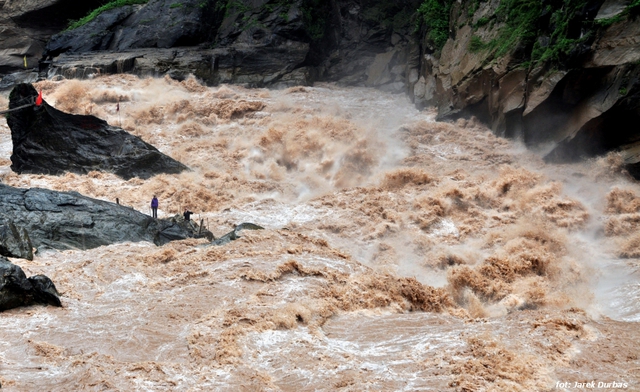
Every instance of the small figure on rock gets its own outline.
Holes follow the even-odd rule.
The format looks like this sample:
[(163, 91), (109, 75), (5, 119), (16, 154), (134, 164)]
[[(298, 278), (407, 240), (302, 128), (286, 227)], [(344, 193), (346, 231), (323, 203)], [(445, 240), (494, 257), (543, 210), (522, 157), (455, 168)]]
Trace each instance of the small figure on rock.
[(157, 220), (157, 211), (159, 204), (156, 195), (154, 195), (151, 202), (151, 206), (153, 218), (156, 218)]
[(194, 213), (185, 208), (185, 210), (183, 214), (184, 219), (188, 222), (190, 221), (190, 216)]

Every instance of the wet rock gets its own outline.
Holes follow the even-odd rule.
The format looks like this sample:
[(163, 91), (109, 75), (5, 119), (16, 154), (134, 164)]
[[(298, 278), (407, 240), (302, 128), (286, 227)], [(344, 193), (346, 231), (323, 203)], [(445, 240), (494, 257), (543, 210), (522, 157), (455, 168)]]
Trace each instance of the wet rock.
[(43, 275), (38, 275), (27, 278), (22, 269), (4, 257), (0, 255), (0, 311), (6, 310), (22, 306), (29, 306), (35, 304), (47, 304), (60, 307), (62, 305), (59, 298), (59, 294), (53, 282), (47, 277)]
[(12, 88), (16, 85), (22, 83), (33, 83), (37, 81), (39, 76), (37, 72), (32, 71), (22, 71), (14, 72), (10, 74), (2, 76), (0, 80), (0, 90), (7, 90)]
[(264, 228), (258, 225), (251, 223), (243, 223), (238, 225), (230, 232), (217, 239), (213, 240), (210, 245), (218, 246), (227, 244), (230, 242), (240, 238), (238, 233), (243, 230), (263, 230)]
[(100, 14), (91, 22), (73, 30), (64, 31), (51, 37), (45, 49), (44, 57), (56, 56), (61, 53), (66, 52), (83, 52), (97, 50), (104, 50), (109, 49), (111, 43), (114, 39), (115, 33), (114, 29), (122, 22), (133, 14), (137, 10), (141, 7), (128, 5), (104, 12)]
[[(57, 175), (67, 172), (83, 174), (96, 170), (113, 173), (125, 179), (136, 177), (145, 179), (160, 173), (179, 173), (188, 169), (185, 165), (163, 154), (154, 147), (120, 128), (111, 126), (95, 116), (72, 115), (60, 111), (43, 102), (41, 106), (31, 106), (10, 113), (6, 121), (11, 129), (13, 145), (12, 170), (18, 173), (32, 173)], [(11, 91), (9, 109), (16, 108), (35, 101), (38, 94), (33, 86), (26, 84), (19, 84)]]
[(21, 227), (17, 227), (11, 220), (5, 220), (0, 218), (0, 255), (8, 257), (21, 258), (31, 260), (33, 260), (32, 244), (29, 236), (25, 229)]
[(167, 48), (178, 46), (195, 45), (203, 41), (201, 30), (202, 26), (203, 0), (183, 0), (179, 2), (151, 1), (142, 5), (128, 5), (103, 12), (90, 22), (76, 29), (64, 31), (51, 37), (47, 44), (44, 56), (56, 56), (63, 52), (76, 53), (91, 51), (106, 50), (117, 51), (136, 48)]
[(129, 207), (87, 197), (75, 192), (57, 192), (38, 188), (22, 189), (0, 184), (0, 215), (15, 222), (20, 222), (20, 226), (27, 232), (33, 246), (37, 248), (70, 249), (89, 249), (114, 243), (147, 241), (162, 245), (170, 241), (191, 238), (214, 238), (208, 230), (201, 230), (196, 224), (186, 224), (176, 219), (154, 219)]
[(168, 219), (159, 221), (159, 229), (154, 241), (157, 244), (163, 244), (172, 241), (185, 239), (185, 233), (190, 233), (189, 237), (198, 238), (205, 238), (211, 241), (214, 239), (213, 233), (207, 230), (202, 228), (192, 221), (187, 221), (180, 215), (176, 215)]

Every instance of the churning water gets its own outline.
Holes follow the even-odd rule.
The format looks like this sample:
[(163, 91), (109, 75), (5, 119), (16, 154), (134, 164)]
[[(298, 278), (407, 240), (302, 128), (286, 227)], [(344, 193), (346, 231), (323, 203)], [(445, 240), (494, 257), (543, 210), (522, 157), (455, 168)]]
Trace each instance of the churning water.
[(136, 135), (193, 169), (188, 173), (125, 181), (111, 174), (17, 175), (10, 170), (11, 134), (4, 120), (0, 123), (0, 179), (11, 186), (74, 190), (91, 197), (116, 201), (147, 213), (152, 194), (159, 195), (161, 218), (189, 208), (218, 236), (244, 221), (262, 225), (266, 230), (243, 232), (240, 239), (221, 247), (202, 247), (203, 240), (186, 240), (159, 247), (145, 243), (123, 243), (85, 251), (39, 250), (34, 261), (14, 260), (28, 275), (46, 273), (61, 291), (63, 308), (37, 306), (6, 311), (0, 315), (0, 380), (4, 389), (17, 391), (120, 390), (125, 391), (294, 390), (436, 390), (572, 390), (576, 382), (625, 383), (627, 390), (640, 390), (640, 268), (640, 185), (626, 177), (616, 154), (581, 164), (550, 166), (516, 142), (500, 139), (474, 120), (438, 124), (430, 111), (416, 111), (406, 97), (362, 88), (341, 88), (329, 84), (275, 91), (227, 86), (207, 89), (192, 79), (183, 82), (118, 75), (83, 81), (39, 82), (46, 101), (64, 111), (97, 116)]

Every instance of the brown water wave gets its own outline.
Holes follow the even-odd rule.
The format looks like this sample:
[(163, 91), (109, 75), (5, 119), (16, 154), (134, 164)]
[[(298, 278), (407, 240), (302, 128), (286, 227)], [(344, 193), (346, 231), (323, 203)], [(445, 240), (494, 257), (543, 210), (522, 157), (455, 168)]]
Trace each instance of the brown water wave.
[(78, 191), (89, 196), (120, 202), (145, 212), (152, 194), (159, 196), (161, 217), (189, 208), (218, 235), (246, 220), (262, 225), (266, 230), (242, 232), (242, 238), (222, 247), (203, 247), (203, 240), (180, 241), (158, 248), (151, 244), (119, 244), (86, 251), (40, 252), (34, 261), (15, 260), (29, 274), (45, 273), (53, 279), (62, 295), (63, 308), (35, 307), (5, 311), (0, 318), (0, 381), (7, 390), (365, 390), (550, 390), (565, 382), (626, 382), (629, 390), (639, 389), (640, 305), (637, 229), (640, 187), (624, 175), (616, 155), (577, 165), (550, 166), (515, 142), (497, 138), (474, 119), (438, 124), (429, 112), (417, 112), (404, 96), (363, 89), (322, 85), (277, 91), (245, 89), (237, 86), (203, 87), (194, 80), (145, 79), (120, 74), (86, 81), (39, 82), (47, 102), (67, 111), (95, 114), (137, 135), (194, 169), (188, 173), (125, 181), (106, 173), (61, 176), (17, 175), (9, 171), (10, 133), (4, 122), (0, 123), (0, 178), (8, 185)]

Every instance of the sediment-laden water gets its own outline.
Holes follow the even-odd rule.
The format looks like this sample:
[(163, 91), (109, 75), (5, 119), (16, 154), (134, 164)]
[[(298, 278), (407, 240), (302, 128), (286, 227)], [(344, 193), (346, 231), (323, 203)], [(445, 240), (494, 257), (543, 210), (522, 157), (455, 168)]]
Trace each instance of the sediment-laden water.
[(146, 213), (152, 194), (160, 199), (159, 215), (168, 217), (188, 208), (218, 236), (244, 221), (259, 224), (266, 230), (242, 232), (242, 238), (222, 247), (204, 247), (204, 240), (187, 240), (158, 247), (148, 243), (125, 243), (88, 250), (39, 250), (34, 261), (13, 260), (29, 274), (47, 274), (62, 294), (63, 308), (37, 306), (0, 313), (0, 379), (3, 389), (19, 391), (119, 390), (126, 391), (293, 390), (398, 391), (429, 390), (571, 390), (592, 381), (597, 389), (640, 390), (640, 186), (626, 176), (616, 154), (577, 165), (550, 165), (515, 141), (500, 139), (474, 120), (438, 124), (431, 111), (416, 111), (406, 97), (362, 88), (341, 88), (328, 84), (277, 91), (226, 86), (207, 89), (191, 79), (183, 82), (118, 75), (83, 81), (39, 82), (46, 101), (61, 110), (98, 116), (138, 136), (193, 169), (186, 173), (125, 181), (113, 175), (93, 172), (86, 176), (17, 175), (10, 170), (11, 136), (4, 120), (0, 122), (0, 180), (8, 185), (70, 191), (127, 205)]

